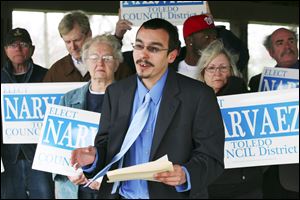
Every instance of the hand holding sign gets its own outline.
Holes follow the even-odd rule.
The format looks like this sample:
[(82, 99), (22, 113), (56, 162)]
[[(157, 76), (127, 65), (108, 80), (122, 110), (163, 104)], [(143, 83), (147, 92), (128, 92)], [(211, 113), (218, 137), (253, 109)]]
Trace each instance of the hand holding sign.
[(125, 34), (128, 31), (126, 30), (131, 30), (133, 24), (129, 21), (125, 19), (121, 19), (120, 12), (119, 13), (119, 19), (116, 25), (116, 28), (115, 35), (118, 39), (122, 39)]
[(76, 185), (85, 184), (89, 181), (87, 179), (83, 173), (82, 171), (81, 173), (75, 176), (68, 176), (69, 180)]
[(70, 162), (73, 167), (77, 170), (80, 167), (88, 165), (93, 163), (95, 159), (96, 153), (96, 148), (92, 146), (88, 146), (90, 147), (80, 148), (78, 148), (72, 151), (71, 156)]

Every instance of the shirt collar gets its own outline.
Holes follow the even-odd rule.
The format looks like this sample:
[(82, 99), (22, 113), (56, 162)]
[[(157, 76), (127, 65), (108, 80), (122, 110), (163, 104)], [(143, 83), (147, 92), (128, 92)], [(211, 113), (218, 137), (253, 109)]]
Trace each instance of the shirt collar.
[(81, 57), (79, 60), (74, 58), (75, 57), (71, 56), (72, 60), (75, 66), (77, 64), (82, 64), (83, 63)]
[[(299, 69), (299, 59), (296, 63), (288, 67), (288, 68), (293, 69)], [(277, 67), (281, 67), (278, 65), (274, 66)]]
[(165, 85), (166, 80), (168, 72), (168, 68), (165, 73), (163, 75), (153, 87), (150, 91), (147, 89), (139, 78), (138, 76), (137, 79), (137, 88), (138, 92), (139, 102), (141, 104), (146, 94), (149, 92), (152, 100), (156, 106), (158, 104), (160, 100), (162, 95), (163, 89)]

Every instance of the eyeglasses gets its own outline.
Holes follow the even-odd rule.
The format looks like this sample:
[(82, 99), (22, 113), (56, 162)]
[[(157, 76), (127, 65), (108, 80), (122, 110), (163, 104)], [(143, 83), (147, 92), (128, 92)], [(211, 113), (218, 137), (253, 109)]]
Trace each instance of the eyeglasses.
[(144, 49), (146, 47), (147, 51), (151, 52), (149, 53), (154, 53), (154, 54), (159, 52), (162, 51), (166, 51), (170, 49), (157, 48), (159, 47), (152, 46), (145, 46), (141, 44), (134, 44), (133, 47), (134, 49), (140, 51)]
[(88, 56), (87, 59), (91, 61), (91, 62), (95, 64), (96, 63), (100, 60), (105, 63), (111, 63), (114, 59), (115, 58), (111, 55), (108, 55), (100, 56), (96, 54), (92, 54)]
[(222, 73), (226, 73), (230, 70), (230, 66), (220, 66), (218, 67), (210, 66), (208, 67), (207, 68), (206, 66), (205, 71), (212, 74), (216, 72), (218, 70)]
[(25, 42), (17, 42), (15, 43), (9, 44), (8, 47), (13, 48), (19, 48), (17, 47), (25, 48), (29, 48), (30, 46), (31, 45)]

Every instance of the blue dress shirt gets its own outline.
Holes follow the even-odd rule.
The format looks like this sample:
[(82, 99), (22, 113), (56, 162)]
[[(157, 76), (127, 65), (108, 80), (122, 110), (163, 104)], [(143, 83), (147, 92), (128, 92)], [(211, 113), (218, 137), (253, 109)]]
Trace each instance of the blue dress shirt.
[[(150, 155), (152, 142), (158, 113), (162, 95), (168, 73), (168, 69), (161, 78), (153, 87), (150, 91), (145, 87), (139, 78), (137, 78), (137, 89), (135, 95), (132, 113), (131, 120), (140, 106), (142, 105), (145, 95), (149, 92), (151, 97), (150, 108), (150, 114), (148, 119), (144, 128), (140, 134), (137, 139), (126, 154), (124, 161), (124, 167), (145, 163), (149, 162)], [(149, 194), (147, 181), (143, 180), (132, 180), (122, 182), (120, 187), (119, 194), (123, 197), (127, 199), (149, 199)], [(176, 187), (177, 192), (183, 192), (190, 189), (190, 180), (187, 187), (185, 185), (183, 186)], [(188, 170), (184, 169), (187, 175), (187, 180), (189, 180)]]

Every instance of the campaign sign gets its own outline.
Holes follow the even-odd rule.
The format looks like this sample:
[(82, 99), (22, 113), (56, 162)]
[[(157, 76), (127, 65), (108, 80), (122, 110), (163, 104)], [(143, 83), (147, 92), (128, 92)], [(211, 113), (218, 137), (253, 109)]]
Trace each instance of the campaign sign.
[(299, 88), (299, 69), (281, 68), (275, 68), (265, 67), (262, 73), (262, 74), (259, 87), (259, 91), (267, 91), (278, 90), (295, 88)]
[(43, 123), (42, 129), (36, 151), (32, 168), (38, 170), (69, 176), (73, 176), (78, 173), (70, 164), (71, 151), (75, 149), (75, 148), (86, 147), (90, 145), (94, 145), (94, 140), (98, 130), (100, 119), (100, 113), (93, 112), (62, 106), (48, 104)]
[(299, 89), (288, 89), (286, 90), (261, 92), (236, 95), (231, 95), (218, 97), (219, 104), (221, 109), (225, 130), (225, 143), (224, 156), (225, 168), (232, 168), (258, 166), (267, 165), (282, 164), (299, 163)]
[(1, 173), (5, 171), (4, 168), (2, 160), (2, 157), (1, 159)]
[(207, 13), (206, 1), (120, 1), (120, 6), (121, 18), (128, 20), (133, 23), (134, 26), (140, 26), (144, 22), (151, 19), (156, 18), (161, 18), (167, 20), (175, 25), (182, 25), (186, 19), (192, 16), (200, 14)]
[(61, 97), (67, 92), (73, 89), (80, 87), (87, 83), (81, 82), (74, 82), (72, 83), (29, 83), (7, 84), (1, 84), (1, 117), (3, 129), (2, 136), (3, 134), (3, 143), (19, 143), (24, 144), (33, 143), (37, 143), (39, 134), (42, 124), (47, 104), (59, 104)]

